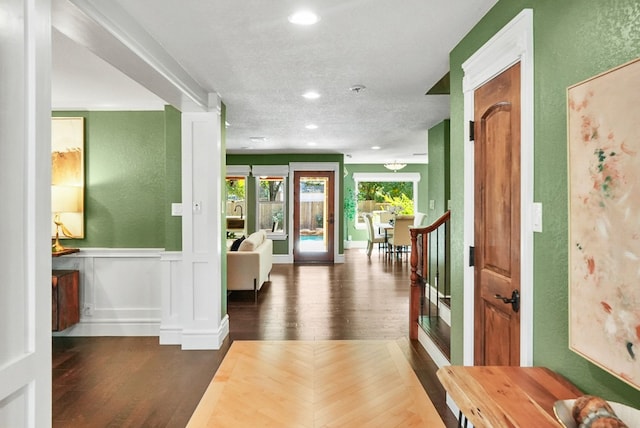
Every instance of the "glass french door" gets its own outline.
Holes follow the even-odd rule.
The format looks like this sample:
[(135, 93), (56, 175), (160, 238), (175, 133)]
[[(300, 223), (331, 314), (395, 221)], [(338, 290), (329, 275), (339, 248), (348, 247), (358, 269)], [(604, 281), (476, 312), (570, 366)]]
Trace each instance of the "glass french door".
[(334, 171), (296, 171), (294, 175), (294, 238), (293, 243), (294, 262), (310, 263), (315, 262), (330, 263), (334, 262)]

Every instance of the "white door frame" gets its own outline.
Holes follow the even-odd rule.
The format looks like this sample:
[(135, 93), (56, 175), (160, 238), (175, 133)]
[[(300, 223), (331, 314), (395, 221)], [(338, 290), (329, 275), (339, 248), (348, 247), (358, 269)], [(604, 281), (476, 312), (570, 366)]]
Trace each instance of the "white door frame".
[(534, 149), (533, 108), (533, 9), (524, 9), (466, 61), (462, 65), (464, 73), (463, 83), (464, 103), (464, 270), (464, 293), (463, 306), (465, 316), (463, 322), (463, 365), (474, 365), (474, 302), (475, 298), (474, 275), (474, 267), (469, 267), (469, 255), (466, 249), (474, 244), (474, 143), (469, 141), (470, 137), (468, 123), (474, 120), (474, 91), (481, 86), (517, 62), (521, 62), (521, 236), (520, 243), (521, 265), (521, 305), (520, 362), (521, 366), (531, 366), (533, 362), (533, 190), (534, 167), (533, 162)]
[(7, 227), (3, 232), (4, 250), (0, 259), (0, 365), (0, 427), (51, 427), (52, 403), (51, 314), (52, 291), (51, 278), (51, 113), (51, 37), (50, 14), (51, 4), (49, 0), (17, 0), (2, 3), (0, 10), (0, 27), (1, 39), (0, 60), (3, 64), (2, 87), (5, 92), (0, 99), (0, 123), (2, 127), (0, 165), (3, 175), (0, 185), (4, 208), (0, 212), (0, 222)]

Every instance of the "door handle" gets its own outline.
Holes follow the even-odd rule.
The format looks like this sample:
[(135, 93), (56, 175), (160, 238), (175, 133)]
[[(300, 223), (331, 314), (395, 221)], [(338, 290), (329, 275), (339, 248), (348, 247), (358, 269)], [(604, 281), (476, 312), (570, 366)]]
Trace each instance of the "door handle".
[(517, 289), (512, 291), (511, 298), (504, 297), (499, 294), (495, 294), (493, 298), (502, 300), (505, 304), (509, 304), (510, 303), (514, 312), (519, 312), (520, 302), (520, 296), (518, 291)]
[(331, 214), (329, 215), (328, 224), (334, 224), (334, 218), (333, 214)]

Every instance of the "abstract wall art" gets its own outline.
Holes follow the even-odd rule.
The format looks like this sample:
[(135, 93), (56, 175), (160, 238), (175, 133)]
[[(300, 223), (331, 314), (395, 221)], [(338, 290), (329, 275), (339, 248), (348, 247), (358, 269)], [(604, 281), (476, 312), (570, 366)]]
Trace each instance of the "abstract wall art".
[(567, 89), (569, 193), (569, 347), (580, 355), (640, 390), (640, 106), (637, 101), (640, 90), (640, 58), (572, 86)]

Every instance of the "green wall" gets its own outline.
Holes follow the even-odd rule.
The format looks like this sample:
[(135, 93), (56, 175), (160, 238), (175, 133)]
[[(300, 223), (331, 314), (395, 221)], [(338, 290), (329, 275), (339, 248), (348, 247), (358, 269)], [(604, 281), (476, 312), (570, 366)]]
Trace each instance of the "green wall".
[(608, 399), (636, 405), (640, 402), (640, 392), (595, 366), (568, 349), (568, 236), (566, 87), (640, 56), (640, 3), (636, 0), (601, 1), (597, 0), (500, 0), (451, 53), (451, 173), (452, 217), (452, 279), (453, 283), (452, 320), (452, 362), (459, 365), (462, 360), (462, 309), (463, 199), (463, 130), (462, 63), (524, 8), (532, 8), (534, 13), (534, 120), (535, 146), (534, 199), (543, 204), (543, 232), (535, 234), (534, 249), (534, 364), (548, 367), (564, 375), (585, 392), (604, 396)]
[(181, 251), (182, 247), (182, 216), (171, 216), (171, 203), (178, 203), (182, 201), (181, 192), (181, 179), (182, 175), (181, 158), (181, 112), (171, 106), (166, 106), (164, 114), (165, 156), (164, 162), (165, 164), (165, 198), (166, 204), (163, 205), (163, 211), (165, 223), (165, 243), (164, 247), (166, 251)]
[[(339, 162), (339, 172), (343, 169), (343, 154), (281, 154), (241, 155), (227, 154), (226, 159), (226, 165), (287, 165), (292, 162)], [(247, 230), (249, 234), (255, 230), (255, 211), (256, 207), (255, 202), (255, 179), (252, 177), (248, 177), (247, 186), (247, 201), (246, 214)], [(288, 254), (288, 240), (277, 240), (273, 242), (273, 254)], [(343, 186), (340, 184), (339, 206), (336, 210), (340, 216), (343, 211)], [(344, 249), (343, 240), (340, 240), (338, 253), (343, 255)], [(340, 224), (339, 236), (343, 236), (343, 225)], [(338, 173), (336, 178), (342, 182), (343, 176)], [(291, 181), (291, 176), (287, 184), (288, 187)], [(289, 200), (287, 201), (287, 211), (288, 207)], [(292, 219), (287, 219), (288, 223)]]
[[(426, 164), (409, 164), (400, 171), (403, 173), (420, 173), (421, 179), (418, 183), (418, 211), (428, 213), (428, 172), (429, 166)], [(350, 190), (355, 193), (355, 183), (353, 177), (353, 173), (390, 173), (391, 171), (387, 169), (381, 164), (348, 164), (346, 167), (349, 173), (344, 180), (344, 194), (348, 195)], [(367, 241), (367, 233), (366, 229), (355, 229), (354, 224), (355, 220), (348, 221), (349, 225), (344, 236), (345, 241), (350, 234), (352, 237), (352, 241)], [(345, 217), (344, 221), (347, 221)]]
[(448, 210), (448, 202), (450, 198), (450, 181), (449, 177), (450, 171), (449, 167), (450, 163), (450, 120), (445, 120), (428, 130), (428, 151), (429, 157), (428, 180), (428, 197), (429, 201), (434, 201), (433, 210), (428, 204), (427, 216), (428, 222), (423, 223), (426, 225), (433, 222)]
[(127, 248), (165, 248), (165, 218), (165, 111), (118, 111), (111, 112), (95, 111), (83, 112), (53, 112), (54, 117), (85, 117), (85, 239), (65, 240), (64, 245), (79, 247)]

